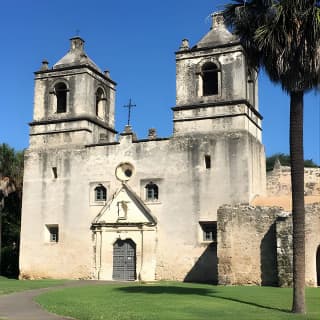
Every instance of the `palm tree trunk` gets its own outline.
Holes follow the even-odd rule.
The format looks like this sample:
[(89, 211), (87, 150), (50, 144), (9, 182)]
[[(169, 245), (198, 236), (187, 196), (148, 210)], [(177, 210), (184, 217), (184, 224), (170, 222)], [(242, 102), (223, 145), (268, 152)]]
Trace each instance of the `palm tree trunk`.
[(292, 208), (293, 230), (293, 301), (292, 312), (297, 313), (306, 313), (305, 300), (305, 219), (304, 196), (304, 166), (303, 143), (303, 91), (290, 93), (290, 148), (291, 170), (292, 196)]

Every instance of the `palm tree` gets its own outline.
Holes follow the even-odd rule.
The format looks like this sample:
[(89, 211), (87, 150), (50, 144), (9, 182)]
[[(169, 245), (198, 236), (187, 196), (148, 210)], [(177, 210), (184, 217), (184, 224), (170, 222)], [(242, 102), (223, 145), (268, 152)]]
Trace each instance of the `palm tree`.
[(292, 195), (293, 239), (293, 302), (292, 311), (296, 313), (305, 313), (305, 223), (304, 200), (304, 173), (303, 150), (303, 98), (305, 92), (317, 87), (319, 70), (320, 8), (319, 1), (313, 0), (233, 0), (233, 3), (225, 5), (224, 15), (226, 22), (239, 37), (248, 57), (249, 66), (258, 69), (262, 67), (273, 82), (280, 83), (284, 91), (290, 95), (290, 148)]

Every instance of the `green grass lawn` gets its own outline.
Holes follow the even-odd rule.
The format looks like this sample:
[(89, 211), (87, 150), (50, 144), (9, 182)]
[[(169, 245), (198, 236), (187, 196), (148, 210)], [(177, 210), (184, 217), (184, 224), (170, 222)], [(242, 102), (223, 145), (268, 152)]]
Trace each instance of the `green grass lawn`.
[(62, 284), (67, 281), (63, 280), (49, 280), (51, 279), (45, 280), (22, 280), (10, 279), (3, 277), (0, 276), (0, 295), (15, 292), (31, 289), (45, 288), (47, 287), (54, 286)]
[(206, 320), (211, 319), (264, 320), (299, 319), (320, 320), (320, 288), (307, 288), (308, 315), (304, 316), (298, 316), (290, 314), (292, 290), (283, 288), (261, 287), (228, 287), (170, 282), (155, 283), (140, 285), (135, 284), (111, 285), (105, 285), (65, 289), (43, 294), (36, 299), (39, 303), (51, 312), (73, 317), (80, 320), (100, 320), (104, 319), (117, 320), (151, 320), (155, 319), (172, 320)]

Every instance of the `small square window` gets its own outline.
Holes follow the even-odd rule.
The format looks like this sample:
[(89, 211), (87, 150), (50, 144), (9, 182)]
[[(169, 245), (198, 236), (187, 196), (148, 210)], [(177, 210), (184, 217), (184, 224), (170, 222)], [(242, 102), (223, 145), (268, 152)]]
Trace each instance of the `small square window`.
[(151, 181), (145, 186), (146, 192), (146, 201), (157, 201), (159, 198), (159, 189), (157, 185)]
[(110, 183), (111, 182), (103, 181), (91, 181), (89, 185), (89, 198), (90, 206), (104, 206), (109, 197)]
[(217, 242), (217, 223), (215, 222), (200, 222), (200, 224), (202, 231), (202, 240), (205, 242)]
[(140, 188), (141, 186), (140, 193), (141, 199), (142, 199), (147, 203), (151, 205), (155, 204), (160, 204), (161, 196), (161, 189), (163, 181), (164, 180), (159, 178), (153, 177), (155, 178), (150, 178), (144, 179), (140, 181)]
[(52, 243), (56, 243), (59, 242), (59, 226), (57, 225), (46, 225), (47, 233), (47, 238), (48, 242)]

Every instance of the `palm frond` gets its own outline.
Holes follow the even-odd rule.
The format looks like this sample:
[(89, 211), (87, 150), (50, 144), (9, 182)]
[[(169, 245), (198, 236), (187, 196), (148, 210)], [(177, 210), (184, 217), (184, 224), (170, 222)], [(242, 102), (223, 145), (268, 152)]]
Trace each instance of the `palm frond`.
[(262, 67), (266, 70), (272, 81), (281, 83), (283, 89), (287, 91), (292, 91), (308, 90), (316, 86), (319, 81), (320, 61), (320, 1), (310, 0), (250, 0), (246, 1), (238, 0), (234, 0), (233, 3), (226, 5), (224, 12), (225, 21), (239, 38), (247, 53), (250, 65), (257, 68)]

